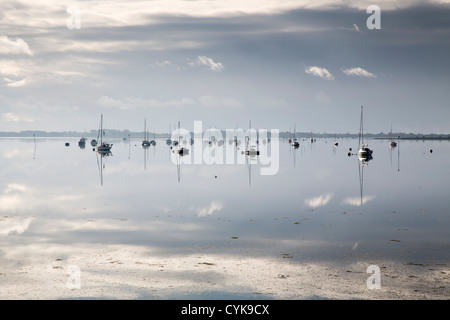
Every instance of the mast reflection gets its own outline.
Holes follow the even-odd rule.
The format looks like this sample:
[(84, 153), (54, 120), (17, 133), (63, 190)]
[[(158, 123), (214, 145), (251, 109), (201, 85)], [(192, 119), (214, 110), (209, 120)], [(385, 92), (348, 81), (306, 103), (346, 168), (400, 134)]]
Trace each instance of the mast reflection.
[(101, 186), (103, 186), (103, 170), (105, 167), (105, 165), (103, 163), (103, 158), (106, 157), (112, 156), (112, 152), (110, 151), (96, 151), (97, 163), (99, 171)]

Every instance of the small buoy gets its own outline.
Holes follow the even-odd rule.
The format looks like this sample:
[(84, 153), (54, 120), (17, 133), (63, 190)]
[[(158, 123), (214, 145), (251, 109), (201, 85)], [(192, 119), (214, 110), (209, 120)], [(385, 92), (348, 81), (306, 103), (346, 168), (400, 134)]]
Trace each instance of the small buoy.
[(348, 156), (351, 156), (351, 152), (348, 152)]
[(214, 177), (217, 178), (217, 175)]
[(352, 148), (349, 148), (349, 151), (352, 151)]
[(67, 141), (65, 144), (66, 148), (67, 147), (70, 145)]
[(434, 150), (430, 149), (430, 153), (434, 152), (432, 151)]

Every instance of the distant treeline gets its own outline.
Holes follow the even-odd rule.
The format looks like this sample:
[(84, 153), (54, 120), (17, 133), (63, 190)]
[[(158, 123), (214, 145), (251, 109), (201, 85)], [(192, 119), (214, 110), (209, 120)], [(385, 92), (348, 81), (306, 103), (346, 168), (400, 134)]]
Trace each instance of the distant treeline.
[[(62, 132), (30, 131), (10, 132), (0, 132), (0, 137), (81, 137), (92, 138), (97, 137), (97, 130), (91, 130), (87, 132), (66, 131)], [(450, 134), (432, 134), (410, 133), (381, 133), (376, 134), (372, 133), (365, 133), (365, 138), (382, 139), (398, 139), (421, 140), (450, 140)], [(358, 138), (360, 134), (354, 133), (322, 133), (300, 132), (296, 132), (295, 137), (300, 139), (319, 138), (330, 138), (334, 139), (351, 138)], [(104, 136), (114, 138), (143, 137), (143, 132), (131, 132), (128, 130), (124, 130), (104, 129)], [(165, 138), (170, 137), (171, 133), (155, 133), (149, 132), (148, 136), (154, 136), (158, 138)], [(279, 138), (292, 138), (294, 134), (293, 132), (284, 131), (279, 133)], [(226, 137), (226, 132), (222, 131), (223, 137)], [(268, 135), (270, 138), (270, 131), (268, 131)]]

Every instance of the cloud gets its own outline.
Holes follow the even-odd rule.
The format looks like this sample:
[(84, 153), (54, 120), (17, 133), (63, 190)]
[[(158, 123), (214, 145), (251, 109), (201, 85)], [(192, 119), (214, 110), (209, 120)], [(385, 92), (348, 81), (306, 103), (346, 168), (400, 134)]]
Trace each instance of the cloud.
[(356, 206), (360, 206), (374, 199), (376, 197), (374, 196), (365, 196), (361, 198), (359, 197), (348, 197), (342, 200), (342, 204), (347, 205)]
[(223, 204), (221, 202), (217, 201), (212, 201), (209, 206), (207, 206), (199, 208), (191, 208), (195, 211), (198, 211), (198, 216), (201, 217), (205, 216), (209, 216), (215, 213), (219, 213), (222, 209), (223, 208)]
[(154, 64), (150, 66), (154, 67), (165, 67), (173, 65), (173, 63), (172, 62), (168, 60), (165, 60), (161, 62), (157, 62)]
[[(0, 218), (0, 236), (7, 236), (11, 234), (21, 234), (25, 232), (29, 227), (30, 223), (32, 222), (32, 218), (10, 217), (6, 217), (8, 218)], [(3, 204), (1, 203), (0, 203), (1, 206)]]
[(357, 68), (348, 68), (350, 69), (343, 68), (341, 69), (343, 73), (349, 76), (355, 76), (371, 78), (376, 77), (377, 76), (359, 67), (355, 67)]
[(334, 195), (334, 193), (328, 193), (316, 197), (310, 198), (305, 200), (305, 205), (307, 205), (309, 207), (314, 208), (326, 205), (333, 197)]
[(175, 62), (169, 60), (159, 61), (149, 66), (152, 68), (170, 68), (168, 67), (174, 68), (179, 71), (188, 69), (189, 67), (204, 66), (208, 69), (212, 71), (219, 72), (225, 68), (221, 62), (216, 62), (211, 58), (204, 56), (198, 56), (195, 61), (191, 61), (189, 57), (186, 64), (173, 63)]
[(2, 119), (0, 120), (7, 122), (34, 122), (34, 119), (27, 117), (18, 116), (13, 113), (9, 112), (10, 113), (3, 113), (2, 115)]
[(9, 185), (8, 183), (6, 190), (5, 188), (5, 193), (9, 193), (16, 192), (16, 191), (24, 193), (27, 192), (28, 188), (26, 185), (15, 183), (10, 183)]
[(185, 70), (186, 68), (186, 66), (181, 65), (169, 60), (165, 60), (163, 61), (159, 61), (150, 65), (150, 68), (166, 69), (174, 69), (178, 71)]
[(217, 72), (219, 72), (223, 70), (224, 68), (223, 64), (220, 62), (216, 62), (212, 59), (205, 56), (198, 56), (196, 61), (192, 63), (191, 64), (191, 65), (195, 65), (206, 66), (211, 70)]
[(28, 80), (27, 79), (17, 80), (19, 81), (12, 80), (8, 78), (4, 78), (4, 81), (7, 82), (7, 86), (10, 87), (20, 87), (25, 86), (28, 82)]
[(327, 69), (315, 66), (310, 66), (305, 69), (305, 73), (320, 77), (327, 80), (333, 80), (334, 78), (334, 77)]
[(13, 39), (15, 38), (10, 38), (7, 36), (1, 35), (0, 38), (0, 54), (25, 54), (30, 56), (34, 56), (28, 45), (23, 39), (19, 38)]
[(3, 75), (8, 76), (19, 77), (24, 75), (27, 74), (30, 68), (29, 63), (23, 61), (7, 60), (0, 60), (0, 74)]
[(104, 107), (110, 107), (117, 108), (121, 110), (131, 110), (149, 108), (174, 107), (186, 105), (190, 105), (194, 104), (194, 100), (190, 98), (182, 98), (178, 100), (171, 100), (165, 101), (154, 99), (147, 99), (136, 97), (130, 97), (122, 99), (118, 99), (112, 98), (108, 96), (101, 96), (97, 101), (98, 104)]

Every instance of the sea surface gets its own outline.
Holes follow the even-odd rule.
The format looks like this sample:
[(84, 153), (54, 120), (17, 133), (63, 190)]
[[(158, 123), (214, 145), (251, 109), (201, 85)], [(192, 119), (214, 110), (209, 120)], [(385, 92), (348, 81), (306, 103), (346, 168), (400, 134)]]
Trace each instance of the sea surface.
[[(222, 147), (201, 143), (202, 161), (176, 162), (175, 147), (167, 145), (165, 139), (156, 139), (156, 145), (143, 150), (139, 138), (110, 140), (113, 145), (110, 156), (102, 156), (93, 150), (89, 138), (82, 149), (78, 144), (78, 138), (0, 138), (0, 265), (4, 256), (16, 251), (15, 259), (28, 259), (54, 246), (68, 248), (81, 244), (96, 246), (120, 245), (141, 246), (163, 254), (190, 252), (203, 248), (239, 254), (246, 252), (262, 255), (288, 256), (295, 261), (329, 261), (346, 264), (359, 259), (382, 259), (407, 263), (449, 263), (450, 231), (450, 141), (420, 141), (400, 140), (397, 148), (388, 148), (388, 140), (369, 140), (368, 144), (373, 151), (373, 159), (364, 164), (357, 158), (358, 139), (317, 139), (313, 142), (299, 139), (300, 147), (294, 150), (287, 140), (260, 142), (271, 146), (272, 174), (262, 174), (261, 169), (269, 165), (260, 163), (257, 157), (239, 164), (237, 158), (245, 149), (225, 142)], [(215, 159), (231, 145), (236, 156), (234, 163), (211, 163), (211, 156)], [(195, 144), (186, 146), (194, 156)]]

